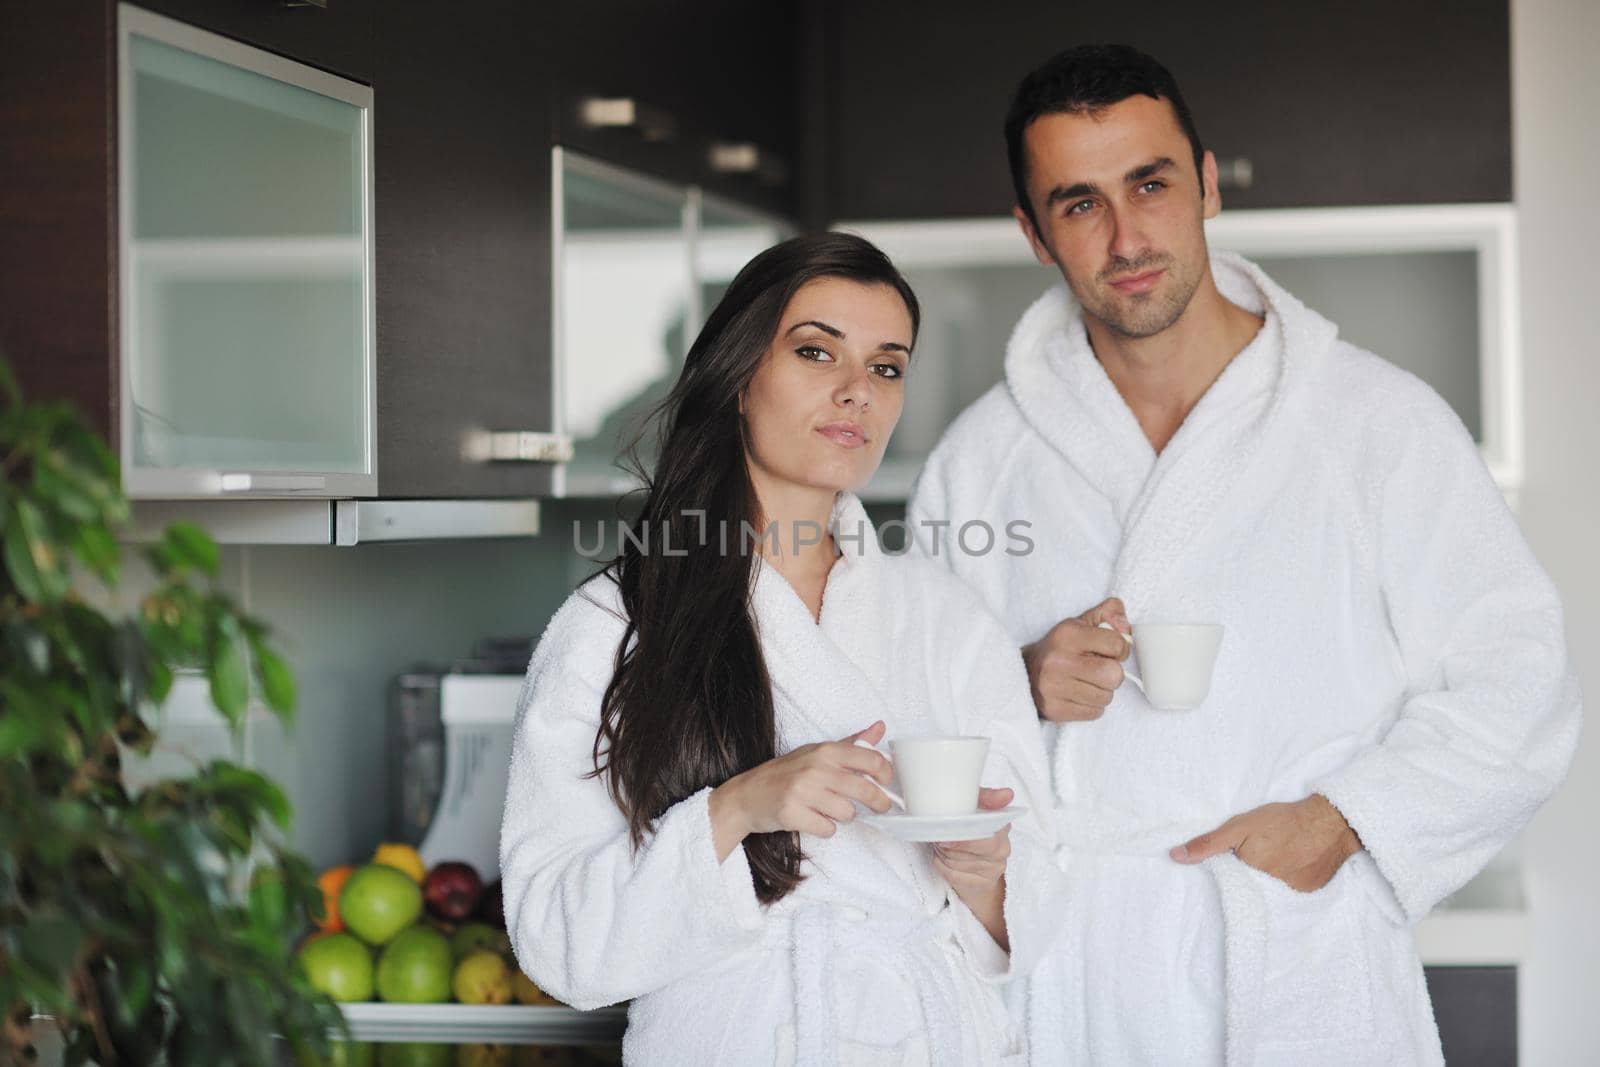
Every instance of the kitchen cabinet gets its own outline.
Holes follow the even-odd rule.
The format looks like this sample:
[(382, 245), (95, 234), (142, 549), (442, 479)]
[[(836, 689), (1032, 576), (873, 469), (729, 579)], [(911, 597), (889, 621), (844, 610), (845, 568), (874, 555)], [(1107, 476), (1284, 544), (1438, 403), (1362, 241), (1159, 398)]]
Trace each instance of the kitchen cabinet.
[(1507, 202), (1512, 199), (1509, 6), (1504, 0), (1461, 0), (1445, 13), (1423, 0), (1308, 5), (1256, 0), (1209, 6), (1163, 0), (1138, 6), (1041, 4), (1033, 0), (998, 0), (980, 5), (934, 0), (918, 5), (832, 3), (821, 9), (824, 69), (818, 78), (827, 154), (825, 205), (829, 219), (895, 219), (1008, 215), (1013, 202), (1001, 127), (1012, 93), (1025, 73), (1060, 50), (1081, 43), (1124, 41), (1158, 58), (1177, 78), (1204, 143), (1222, 163), (1224, 209), (1437, 203)]
[[(706, 193), (701, 188), (662, 181), (561, 149), (556, 150), (557, 196), (555, 359), (556, 423), (573, 448), (572, 459), (557, 473), (553, 496), (604, 497), (631, 491), (639, 482), (620, 461), (678, 377), (684, 358), (705, 317), (739, 269), (757, 253), (788, 234), (783, 221)], [(639, 440), (639, 460), (653, 466), (653, 438), (647, 434)]]
[(561, 44), (552, 56), (558, 90), (552, 115), (556, 142), (588, 156), (685, 185), (692, 184), (770, 212), (792, 216), (796, 201), (797, 124), (801, 102), (800, 4), (790, 0), (753, 4), (732, 0), (601, 0), (549, 5), (550, 35)]
[(75, 400), (117, 450), (130, 496), (172, 498), (220, 496), (369, 496), (374, 492), (370, 88), (130, 5), (80, 4), (31, 7), (8, 23), (4, 57), (6, 109), (0, 127), (8, 159), (0, 249), (9, 288), (0, 339), (30, 394)]
[(364, 83), (372, 78), (372, 52), (375, 0), (302, 0), (297, 4), (280, 0), (141, 0), (141, 7)]
[(552, 430), (551, 295), (551, 174), (548, 65), (554, 49), (543, 6), (501, 1), (458, 9), (442, 29), (440, 9), (426, 5), (386, 4), (377, 25), (374, 88), (382, 106), (376, 127), (378, 420), (379, 492), (382, 497), (455, 498), (532, 497), (548, 494), (555, 469), (546, 461), (486, 458), (484, 434), (544, 434)]

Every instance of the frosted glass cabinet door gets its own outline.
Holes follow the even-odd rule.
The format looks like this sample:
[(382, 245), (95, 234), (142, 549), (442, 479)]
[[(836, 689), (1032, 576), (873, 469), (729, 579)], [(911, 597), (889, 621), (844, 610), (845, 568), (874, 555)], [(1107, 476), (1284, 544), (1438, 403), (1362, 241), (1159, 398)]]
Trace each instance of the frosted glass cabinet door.
[(556, 345), (562, 428), (572, 439), (575, 454), (564, 470), (560, 492), (572, 496), (604, 496), (629, 490), (637, 484), (618, 462), (651, 409), (670, 390), (698, 324), (692, 289), (687, 190), (557, 150), (560, 227), (557, 245), (558, 321)]
[(375, 494), (371, 254), (371, 89), (126, 5), (120, 8), (122, 455), (129, 494), (147, 497), (230, 495), (342, 497)]

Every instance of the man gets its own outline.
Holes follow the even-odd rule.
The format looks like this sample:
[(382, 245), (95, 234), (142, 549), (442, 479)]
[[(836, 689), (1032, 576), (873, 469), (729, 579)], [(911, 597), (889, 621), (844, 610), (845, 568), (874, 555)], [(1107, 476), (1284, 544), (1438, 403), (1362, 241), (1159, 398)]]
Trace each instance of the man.
[[(1208, 254), (1202, 222), (1220, 211), (1215, 167), (1168, 72), (1152, 59), (1125, 47), (1086, 47), (1062, 54), (1023, 80), (1005, 124), (1020, 227), (1037, 257), (1064, 279), (1023, 315), (1008, 346), (1004, 380), (953, 423), (922, 474), (909, 513), (920, 551), (941, 560), (981, 591), (1021, 645), (1051, 749), (1062, 862), (1074, 890), (1060, 940), (1027, 994), (1033, 1062), (1112, 1064), (1386, 1064), (1442, 1062), (1440, 1045), (1410, 928), (1503, 848), (1560, 782), (1575, 747), (1581, 707), (1566, 653), (1561, 608), (1459, 420), (1420, 380), (1338, 339), (1336, 329), (1238, 256)], [(1123, 677), (1128, 622), (1218, 622), (1225, 628), (1208, 698), (1192, 711), (1155, 711)], [(958, 544), (961, 524), (978, 519), (997, 529), (1018, 518), (1031, 521), (1032, 553), (971, 555)]]

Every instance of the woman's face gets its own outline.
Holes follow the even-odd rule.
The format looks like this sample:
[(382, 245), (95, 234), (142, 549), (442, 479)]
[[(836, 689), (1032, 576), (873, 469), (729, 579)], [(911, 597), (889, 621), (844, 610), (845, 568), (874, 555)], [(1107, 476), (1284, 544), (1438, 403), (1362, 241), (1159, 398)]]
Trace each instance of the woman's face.
[(808, 282), (795, 293), (781, 316), (779, 328), (740, 404), (747, 423), (748, 457), (757, 486), (853, 490), (865, 484), (876, 470), (901, 411), (912, 340), (912, 321), (905, 303), (893, 286), (825, 276)]

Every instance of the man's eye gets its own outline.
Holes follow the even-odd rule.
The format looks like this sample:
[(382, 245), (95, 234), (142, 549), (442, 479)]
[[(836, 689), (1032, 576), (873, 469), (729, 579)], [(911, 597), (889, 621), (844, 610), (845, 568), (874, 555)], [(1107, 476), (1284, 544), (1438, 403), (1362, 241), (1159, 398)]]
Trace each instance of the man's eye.
[(1070, 205), (1065, 213), (1070, 216), (1084, 213), (1089, 208), (1093, 206), (1093, 200), (1083, 200)]
[(1152, 180), (1144, 183), (1139, 187), (1142, 192), (1155, 191), (1165, 187), (1165, 182), (1158, 180)]
[(824, 349), (813, 345), (799, 346), (796, 351), (802, 358), (816, 362), (831, 360), (831, 354)]
[(897, 379), (903, 377), (904, 372), (898, 365), (891, 363), (881, 363), (872, 365), (873, 371), (883, 377), (891, 379)]

